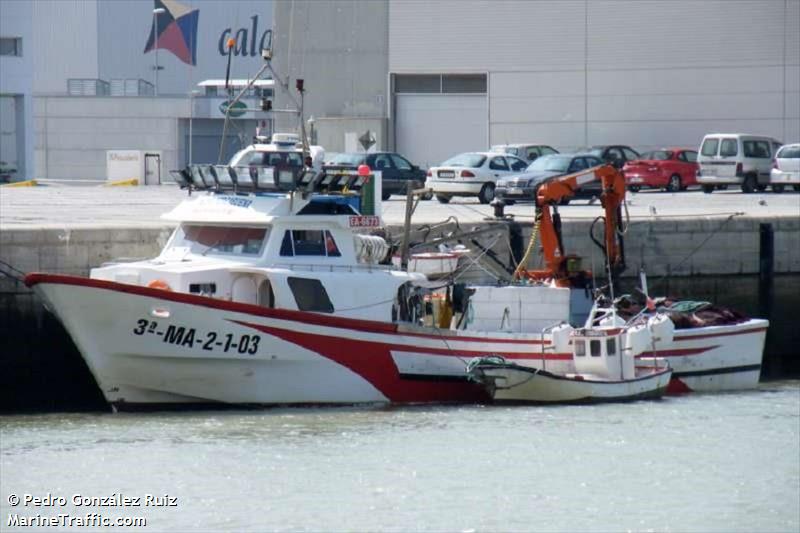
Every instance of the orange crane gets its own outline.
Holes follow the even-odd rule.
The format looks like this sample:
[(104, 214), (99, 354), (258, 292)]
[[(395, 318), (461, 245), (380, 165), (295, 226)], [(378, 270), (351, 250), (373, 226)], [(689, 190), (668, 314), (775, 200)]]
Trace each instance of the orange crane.
[[(604, 210), (604, 215), (597, 218), (592, 224), (590, 234), (592, 239), (603, 251), (612, 278), (617, 276), (625, 269), (624, 248), (622, 233), (621, 207), (625, 197), (625, 181), (623, 175), (611, 165), (603, 165), (576, 173), (550, 179), (541, 184), (536, 193), (536, 224), (528, 249), (514, 274), (515, 279), (552, 280), (559, 286), (585, 286), (591, 277), (591, 271), (581, 270), (580, 257), (565, 254), (561, 233), (561, 221), (557, 205), (563, 200), (573, 197), (579, 187), (591, 182), (598, 181), (602, 182), (601, 205)], [(527, 262), (534, 247), (537, 227), (540, 233), (545, 266), (543, 270), (527, 270), (523, 267)], [(593, 232), (595, 224), (603, 220), (604, 237), (602, 243), (595, 239)]]

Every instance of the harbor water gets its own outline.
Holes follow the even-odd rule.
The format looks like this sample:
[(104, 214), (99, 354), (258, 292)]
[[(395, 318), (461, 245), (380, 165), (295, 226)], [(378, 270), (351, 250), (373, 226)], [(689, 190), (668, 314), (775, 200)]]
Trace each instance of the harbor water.
[(395, 408), (300, 409), (146, 414), (73, 413), (7, 416), (0, 418), (3, 532), (30, 528), (8, 525), (23, 516), (131, 517), (146, 518), (146, 526), (125, 529), (135, 531), (512, 531), (795, 531), (800, 528), (800, 380), (764, 383), (759, 390), (733, 394), (696, 394), (625, 404), (549, 407), (446, 406)]

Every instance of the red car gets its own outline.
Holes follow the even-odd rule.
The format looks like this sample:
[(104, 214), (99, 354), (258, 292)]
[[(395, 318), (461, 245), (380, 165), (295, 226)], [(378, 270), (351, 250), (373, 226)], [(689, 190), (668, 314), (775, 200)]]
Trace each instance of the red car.
[(628, 190), (636, 192), (643, 188), (662, 188), (667, 191), (674, 192), (685, 189), (689, 186), (697, 184), (696, 177), (698, 167), (696, 150), (684, 148), (666, 148), (643, 153), (640, 158), (625, 163), (623, 170)]

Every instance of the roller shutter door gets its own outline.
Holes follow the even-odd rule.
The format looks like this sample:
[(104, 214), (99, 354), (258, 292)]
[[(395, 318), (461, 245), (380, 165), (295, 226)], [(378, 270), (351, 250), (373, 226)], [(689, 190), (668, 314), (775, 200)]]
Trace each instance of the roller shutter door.
[(470, 151), (484, 151), (488, 149), (488, 116), (486, 95), (422, 94), (397, 94), (395, 108), (396, 150), (423, 168), (436, 165), (458, 153)]

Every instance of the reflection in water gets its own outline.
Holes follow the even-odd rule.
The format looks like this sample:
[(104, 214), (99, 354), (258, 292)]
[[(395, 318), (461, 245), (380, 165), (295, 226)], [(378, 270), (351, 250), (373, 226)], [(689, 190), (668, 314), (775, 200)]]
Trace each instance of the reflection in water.
[[(136, 509), (136, 515), (149, 517), (148, 530), (384, 530), (393, 531), (490, 530), (752, 530), (797, 531), (800, 520), (800, 382), (772, 382), (758, 391), (737, 394), (693, 395), (619, 405), (544, 407), (497, 407), (483, 406), (352, 409), (281, 409), (258, 411), (144, 414), (82, 414), (0, 417), (0, 472), (4, 492), (59, 495), (168, 494), (180, 498), (176, 509)], [(3, 518), (11, 511), (3, 493), (0, 503)], [(118, 509), (89, 509), (110, 515), (126, 513)]]

